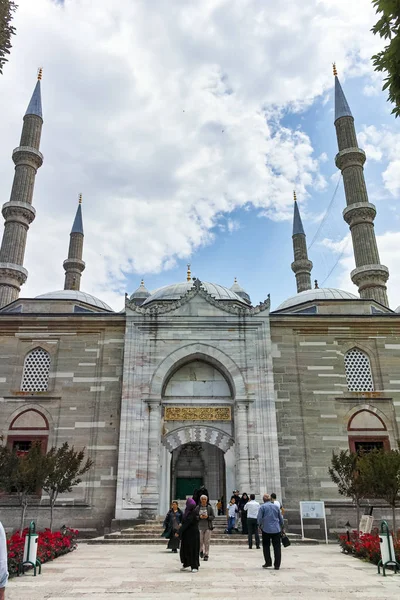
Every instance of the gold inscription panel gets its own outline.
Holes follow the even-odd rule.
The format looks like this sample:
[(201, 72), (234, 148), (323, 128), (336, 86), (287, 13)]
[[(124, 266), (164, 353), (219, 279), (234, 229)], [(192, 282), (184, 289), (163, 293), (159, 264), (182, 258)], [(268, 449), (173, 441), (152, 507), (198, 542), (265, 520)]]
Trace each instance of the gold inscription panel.
[(189, 420), (193, 421), (197, 420), (202, 421), (231, 421), (231, 406), (215, 407), (197, 407), (193, 406), (189, 407), (175, 406), (166, 406), (164, 413), (164, 420), (169, 421), (182, 421)]

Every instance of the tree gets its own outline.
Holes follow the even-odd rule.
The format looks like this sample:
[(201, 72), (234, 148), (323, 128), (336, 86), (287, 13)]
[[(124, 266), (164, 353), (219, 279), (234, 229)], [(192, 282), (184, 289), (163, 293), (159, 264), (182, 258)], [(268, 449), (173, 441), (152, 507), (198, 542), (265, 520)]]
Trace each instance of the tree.
[(62, 446), (57, 449), (53, 447), (47, 454), (48, 466), (48, 472), (42, 486), (43, 490), (49, 495), (50, 509), (50, 528), (52, 531), (53, 521), (53, 510), (59, 494), (62, 493), (71, 492), (72, 488), (81, 482), (81, 477), (93, 466), (93, 462), (89, 457), (83, 465), (85, 453), (84, 449), (80, 451), (75, 451), (73, 445), (70, 449), (68, 442), (65, 442)]
[(34, 442), (26, 454), (19, 454), (17, 449), (11, 450), (3, 446), (0, 449), (0, 488), (10, 494), (15, 494), (18, 498), (21, 509), (20, 525), (19, 530), (23, 531), (25, 516), (30, 497), (38, 493), (41, 489), (48, 470), (48, 463), (47, 456), (43, 454), (40, 442)]
[(12, 46), (11, 41), (11, 36), (15, 34), (15, 28), (11, 24), (13, 13), (16, 10), (17, 6), (13, 0), (0, 0), (0, 74), (2, 74), (4, 65), (8, 60), (5, 55), (10, 54), (10, 50)]
[(366, 496), (367, 490), (364, 478), (360, 471), (360, 467), (361, 457), (357, 454), (341, 450), (338, 455), (333, 451), (329, 473), (333, 482), (338, 486), (338, 493), (346, 497), (352, 498), (356, 508), (357, 528), (357, 532), (359, 531), (360, 513), (360, 502)]
[(397, 502), (400, 500), (400, 452), (397, 450), (385, 451), (381, 449), (376, 449), (363, 456), (359, 466), (362, 476), (368, 483), (369, 493), (372, 497), (385, 500), (391, 506), (392, 510), (393, 531), (396, 538), (396, 517), (395, 510)]
[(379, 19), (372, 29), (372, 32), (379, 35), (386, 40), (390, 40), (389, 44), (385, 46), (383, 50), (371, 58), (376, 71), (382, 72), (386, 72), (388, 76), (384, 80), (383, 90), (388, 90), (388, 100), (394, 104), (392, 112), (396, 117), (400, 116), (400, 9), (400, 0), (373, 0), (373, 4), (376, 9), (377, 14), (381, 15)]

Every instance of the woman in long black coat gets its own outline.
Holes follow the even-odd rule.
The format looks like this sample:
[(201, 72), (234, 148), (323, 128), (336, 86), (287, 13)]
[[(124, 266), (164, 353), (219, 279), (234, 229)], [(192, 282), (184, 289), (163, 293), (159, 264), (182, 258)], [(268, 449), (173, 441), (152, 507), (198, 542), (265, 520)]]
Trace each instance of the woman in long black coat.
[(195, 511), (196, 503), (192, 498), (187, 498), (186, 507), (183, 517), (182, 523), (179, 534), (181, 540), (180, 555), (182, 566), (181, 571), (191, 567), (192, 574), (198, 572), (200, 564), (199, 560), (200, 544), (200, 538), (198, 524), (198, 516)]
[(164, 531), (163, 535), (169, 539), (167, 549), (172, 550), (175, 554), (179, 548), (179, 542), (180, 544), (179, 535), (174, 535), (179, 532), (179, 530), (181, 523), (183, 515), (182, 511), (180, 510), (176, 501), (174, 501), (171, 508), (167, 514), (163, 523)]

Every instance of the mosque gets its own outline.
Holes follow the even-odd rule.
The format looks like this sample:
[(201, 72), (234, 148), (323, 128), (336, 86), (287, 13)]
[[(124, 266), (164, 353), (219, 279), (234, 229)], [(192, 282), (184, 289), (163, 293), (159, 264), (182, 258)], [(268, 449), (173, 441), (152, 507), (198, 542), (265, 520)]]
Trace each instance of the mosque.
[[(70, 235), (68, 256), (64, 262), (65, 289), (46, 292), (34, 298), (20, 297), (20, 288), (29, 275), (23, 265), (28, 229), (35, 217), (33, 194), (36, 174), (44, 160), (39, 148), (43, 124), (40, 75), (25, 114), (19, 146), (12, 153), (16, 171), (9, 201), (3, 205), (4, 228), (0, 253), (0, 433), (5, 443), (25, 453), (36, 439), (45, 450), (67, 441), (78, 449), (85, 447), (95, 464), (79, 486), (60, 498), (54, 520), (85, 530), (103, 531), (106, 526), (122, 527), (133, 520), (165, 514), (172, 498), (184, 498), (203, 482), (213, 499), (230, 496), (233, 489), (258, 494), (275, 491), (285, 506), (290, 531), (299, 530), (299, 500), (325, 500), (330, 534), (356, 518), (348, 500), (340, 497), (327, 472), (333, 449), (397, 448), (400, 413), (400, 314), (389, 307), (387, 293), (388, 268), (381, 264), (374, 231), (375, 206), (369, 202), (363, 172), (366, 155), (358, 146), (354, 120), (335, 70), (335, 124), (338, 147), (335, 163), (342, 173), (347, 202), (342, 214), (351, 231), (356, 267), (350, 275), (359, 295), (332, 288), (311, 288), (312, 267), (298, 205), (294, 201), (292, 269), (296, 277), (297, 293), (272, 310), (269, 299), (254, 307), (248, 293), (236, 282), (229, 288), (192, 277), (189, 269), (186, 280), (149, 292), (143, 282), (126, 300), (123, 312), (114, 312), (106, 303), (81, 289), (84, 238), (82, 207), (79, 203)], [(39, 494), (31, 502), (27, 516), (45, 527), (49, 515), (47, 497)], [(16, 499), (2, 494), (0, 500), (4, 523), (17, 525), (19, 512)], [(323, 530), (322, 522), (309, 522), (316, 537)], [(375, 516), (387, 514), (387, 508), (376, 506)]]

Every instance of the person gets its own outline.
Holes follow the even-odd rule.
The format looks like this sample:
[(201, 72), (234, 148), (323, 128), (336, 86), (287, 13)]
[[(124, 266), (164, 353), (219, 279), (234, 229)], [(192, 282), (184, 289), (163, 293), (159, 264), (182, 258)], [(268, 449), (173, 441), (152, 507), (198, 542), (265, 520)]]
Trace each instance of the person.
[(236, 515), (238, 511), (238, 508), (235, 501), (235, 497), (233, 495), (227, 508), (227, 512), (228, 522), (227, 532), (228, 534), (232, 534), (232, 529), (234, 529)]
[(183, 512), (179, 508), (178, 501), (173, 501), (171, 507), (171, 508), (167, 514), (163, 523), (164, 531), (163, 535), (169, 539), (167, 549), (170, 549), (173, 553), (177, 553), (180, 543), (179, 536), (174, 535), (179, 531), (180, 525), (182, 521)]
[(243, 493), (239, 502), (238, 508), (241, 520), (242, 528), (242, 534), (248, 535), (247, 514), (247, 513), (244, 509), (244, 507), (247, 503), (249, 500), (247, 493)]
[(188, 498), (186, 502), (186, 506), (179, 532), (179, 536), (181, 541), (180, 554), (180, 558), (182, 565), (181, 571), (183, 571), (190, 567), (192, 573), (197, 573), (200, 565), (199, 561), (200, 541), (198, 522), (198, 517), (196, 514), (196, 503), (192, 498)]
[(216, 506), (218, 516), (221, 516), (223, 514), (222, 507), (223, 507), (221, 499), (218, 499)]
[(235, 523), (234, 528), (237, 533), (238, 531), (239, 512), (240, 494), (239, 490), (234, 490), (233, 493), (235, 500), (235, 504), (236, 502), (237, 509), (235, 517)]
[(200, 499), (201, 495), (206, 495), (208, 499), (209, 498), (209, 494), (207, 488), (202, 484), (199, 489), (195, 489), (193, 493), (193, 498), (195, 501), (198, 506), (200, 503)]
[(275, 493), (271, 493), (271, 502), (276, 505), (277, 505), (280, 510), (281, 508), (281, 504), (277, 499), (277, 497)]
[(0, 520), (0, 600), (5, 600), (5, 589), (8, 579), (8, 565), (7, 544), (5, 530)]
[(209, 503), (206, 495), (202, 495), (200, 498), (200, 505), (196, 509), (196, 513), (199, 519), (200, 543), (200, 558), (204, 558), (204, 561), (208, 561), (209, 557), (209, 549), (211, 537), (211, 532), (213, 528), (213, 522), (215, 515), (212, 507)]
[(260, 540), (259, 536), (257, 519), (260, 505), (255, 499), (255, 494), (250, 494), (250, 499), (244, 507), (244, 511), (247, 515), (248, 540), (249, 549), (252, 549), (252, 539), (254, 534), (255, 538), (256, 548), (259, 549), (260, 547)]
[(279, 570), (281, 562), (281, 533), (283, 529), (283, 518), (280, 510), (277, 505), (271, 502), (271, 496), (268, 494), (264, 494), (263, 499), (264, 503), (260, 508), (258, 514), (257, 521), (262, 531), (262, 540), (265, 563), (262, 568), (267, 568), (272, 566), (272, 563), (270, 551), (270, 544), (272, 540), (273, 550), (274, 548), (274, 566), (275, 570)]

